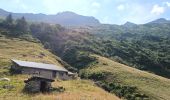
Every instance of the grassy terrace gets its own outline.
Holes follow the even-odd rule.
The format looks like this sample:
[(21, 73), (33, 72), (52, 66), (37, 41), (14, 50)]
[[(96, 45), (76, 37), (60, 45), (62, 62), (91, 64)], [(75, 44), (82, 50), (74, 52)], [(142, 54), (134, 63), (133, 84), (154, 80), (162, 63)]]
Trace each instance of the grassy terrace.
[(153, 100), (170, 100), (170, 80), (153, 74), (135, 69), (119, 63), (113, 61), (107, 58), (95, 55), (92, 56), (95, 56), (98, 60), (98, 62), (94, 64), (93, 64), (88, 68), (84, 71), (90, 74), (95, 73), (109, 73), (104, 80), (108, 82), (113, 82), (124, 85), (129, 86), (133, 86), (137, 87), (140, 93), (143, 93), (147, 95)]

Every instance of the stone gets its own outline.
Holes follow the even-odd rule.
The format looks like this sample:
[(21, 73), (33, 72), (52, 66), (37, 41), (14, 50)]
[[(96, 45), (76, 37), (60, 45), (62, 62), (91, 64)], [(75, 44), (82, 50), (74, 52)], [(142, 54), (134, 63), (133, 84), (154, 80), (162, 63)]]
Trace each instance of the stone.
[(8, 78), (0, 78), (0, 81), (10, 81), (10, 79)]

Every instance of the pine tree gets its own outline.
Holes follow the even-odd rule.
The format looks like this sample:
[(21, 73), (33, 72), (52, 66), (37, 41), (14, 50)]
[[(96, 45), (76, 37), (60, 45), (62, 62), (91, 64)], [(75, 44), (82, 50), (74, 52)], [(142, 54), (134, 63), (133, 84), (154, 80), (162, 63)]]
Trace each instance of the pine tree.
[(6, 18), (6, 20), (5, 20), (7, 24), (11, 25), (12, 23), (13, 25), (13, 21), (12, 14), (9, 14)]
[(16, 28), (21, 31), (24, 32), (28, 32), (29, 30), (28, 24), (26, 20), (25, 21), (25, 17), (20, 18), (22, 19), (17, 19), (17, 21)]
[(13, 24), (14, 26), (13, 21), (12, 14), (9, 14), (4, 21), (3, 24), (6, 28), (12, 28)]

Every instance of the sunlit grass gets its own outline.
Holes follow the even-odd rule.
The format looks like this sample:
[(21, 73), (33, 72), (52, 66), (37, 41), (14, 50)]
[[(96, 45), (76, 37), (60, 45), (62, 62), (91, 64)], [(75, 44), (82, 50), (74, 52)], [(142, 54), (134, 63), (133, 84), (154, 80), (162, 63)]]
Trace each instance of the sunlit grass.
[(52, 54), (47, 50), (46, 51), (40, 43), (35, 43), (26, 41), (16, 38), (8, 38), (8, 39), (4, 37), (0, 37), (0, 67), (8, 66), (9, 65), (11, 61), (9, 60), (14, 59), (25, 60), (37, 62), (51, 63), (55, 64), (60, 65), (57, 61), (58, 58)]
[[(6, 38), (2, 36), (1, 38), (0, 36), (0, 78), (5, 77), (10, 79), (12, 81), (6, 82), (8, 81), (0, 81), (0, 100), (119, 100), (117, 97), (112, 94), (108, 93), (96, 86), (95, 86), (93, 82), (85, 80), (80, 80), (60, 81), (55, 81), (52, 85), (54, 86), (52, 87), (57, 87), (61, 86), (65, 88), (65, 91), (61, 93), (57, 92), (54, 92), (46, 94), (39, 93), (37, 94), (27, 94), (23, 92), (24, 84), (25, 86), (24, 80), (26, 80), (31, 76), (23, 75), (11, 75), (9, 74), (9, 70), (11, 62), (10, 59), (15, 59), (32, 61), (37, 62), (52, 63), (61, 66), (57, 61), (59, 58), (55, 56), (47, 50), (46, 51), (40, 43), (36, 43), (30, 42), (15, 38)], [(6, 89), (1, 86), (8, 85), (14, 87), (10, 89)]]
[(75, 80), (61, 81), (57, 81), (57, 80), (51, 85), (54, 87), (64, 87), (65, 89), (65, 91), (60, 93), (61, 92), (55, 92), (43, 94), (42, 93), (32, 94), (27, 94), (23, 92), (24, 84), (24, 82), (23, 81), (27, 79), (29, 76), (23, 75), (17, 75), (13, 76), (6, 76), (12, 80), (10, 82), (0, 81), (0, 85), (2, 86), (5, 84), (11, 85), (15, 87), (11, 89), (0, 89), (0, 100), (25, 100), (23, 99), (30, 100), (67, 100), (83, 100), (81, 99), (90, 100), (119, 100), (119, 98), (118, 98), (112, 94), (106, 92), (100, 88), (94, 85), (94, 83), (90, 81), (86, 80)]
[(99, 72), (107, 72), (111, 74), (105, 79), (105, 80), (109, 82), (114, 81), (118, 82), (124, 85), (133, 86), (137, 87), (139, 90), (140, 91), (151, 97), (151, 99), (162, 100), (170, 100), (170, 80), (157, 75), (153, 74), (143, 71), (138, 70), (127, 66), (113, 61), (107, 58), (95, 55), (92, 55), (98, 58), (98, 63), (93, 65), (89, 68), (86, 71), (90, 73)]

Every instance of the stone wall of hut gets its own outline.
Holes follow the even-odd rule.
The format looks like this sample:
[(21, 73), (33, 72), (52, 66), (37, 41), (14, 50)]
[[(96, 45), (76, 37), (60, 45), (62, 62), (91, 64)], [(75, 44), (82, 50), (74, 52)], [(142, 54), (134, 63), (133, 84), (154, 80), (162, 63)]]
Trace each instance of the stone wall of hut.
[[(27, 92), (33, 93), (42, 92), (49, 92), (52, 87), (51, 84), (51, 82), (38, 80), (31, 80), (27, 82), (26, 82), (24, 90)], [(45, 91), (41, 91), (41, 84), (42, 82), (46, 82), (46, 86), (42, 88), (45, 88), (43, 90)]]

